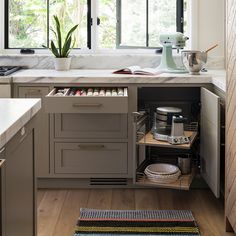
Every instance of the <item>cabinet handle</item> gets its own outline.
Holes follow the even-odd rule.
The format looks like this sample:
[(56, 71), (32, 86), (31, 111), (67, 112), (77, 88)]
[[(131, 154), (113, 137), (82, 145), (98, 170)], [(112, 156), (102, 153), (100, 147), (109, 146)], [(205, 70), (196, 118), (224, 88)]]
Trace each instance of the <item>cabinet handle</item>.
[(81, 144), (77, 146), (82, 149), (94, 149), (92, 150), (104, 149), (105, 147), (105, 145), (91, 145)]
[(0, 150), (0, 154), (1, 154), (5, 151), (5, 147), (4, 147)]
[(101, 104), (82, 104), (76, 103), (72, 105), (74, 106), (72, 107), (100, 107), (103, 105)]

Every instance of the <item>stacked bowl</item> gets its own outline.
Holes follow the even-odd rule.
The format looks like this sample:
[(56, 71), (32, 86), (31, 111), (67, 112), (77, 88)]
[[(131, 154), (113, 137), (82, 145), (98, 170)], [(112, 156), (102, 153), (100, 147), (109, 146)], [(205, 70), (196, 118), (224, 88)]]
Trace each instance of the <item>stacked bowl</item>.
[(161, 163), (156, 163), (158, 164), (153, 164), (149, 165), (146, 167), (144, 172), (147, 177), (147, 179), (153, 182), (161, 184), (164, 184), (176, 182), (181, 174), (181, 172), (179, 168), (177, 166), (169, 164)]

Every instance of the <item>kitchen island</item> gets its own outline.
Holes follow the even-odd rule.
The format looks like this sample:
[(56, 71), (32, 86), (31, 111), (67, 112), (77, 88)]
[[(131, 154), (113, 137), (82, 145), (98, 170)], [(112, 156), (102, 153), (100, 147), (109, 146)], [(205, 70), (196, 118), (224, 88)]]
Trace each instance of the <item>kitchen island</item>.
[(41, 108), (41, 103), (40, 99), (0, 99), (0, 109), (1, 113), (0, 118), (0, 159), (5, 161), (1, 167), (0, 176), (0, 235), (9, 236), (16, 234), (22, 236), (36, 236), (37, 234), (36, 223), (37, 219), (36, 204), (35, 158), (35, 148), (34, 134), (37, 127), (37, 114)]

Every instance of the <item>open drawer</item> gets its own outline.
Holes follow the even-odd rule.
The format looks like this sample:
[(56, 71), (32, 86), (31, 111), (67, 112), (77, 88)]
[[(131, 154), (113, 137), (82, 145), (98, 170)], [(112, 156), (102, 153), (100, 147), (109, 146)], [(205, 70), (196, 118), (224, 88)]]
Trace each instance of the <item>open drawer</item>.
[(78, 87), (69, 88), (57, 87), (52, 90), (45, 98), (45, 111), (49, 113), (128, 113), (128, 89), (123, 87), (121, 88), (108, 87), (104, 88)]

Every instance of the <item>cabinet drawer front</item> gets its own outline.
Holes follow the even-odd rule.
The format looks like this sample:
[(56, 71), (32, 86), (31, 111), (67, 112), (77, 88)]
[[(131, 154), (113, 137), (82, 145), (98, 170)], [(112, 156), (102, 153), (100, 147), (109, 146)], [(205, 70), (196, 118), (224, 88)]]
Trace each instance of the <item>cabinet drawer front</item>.
[(127, 143), (55, 143), (55, 173), (74, 174), (91, 174), (91, 178), (93, 174), (123, 174), (127, 173)]
[(127, 88), (125, 88), (126, 93), (122, 96), (70, 96), (65, 94), (64, 96), (56, 96), (57, 87), (46, 96), (45, 101), (45, 108), (46, 112), (51, 113), (128, 113), (128, 101)]
[(19, 92), (19, 97), (26, 98), (42, 98), (48, 94), (49, 92), (49, 87), (27, 87), (23, 86), (25, 87), (19, 87), (18, 94)]
[(127, 114), (71, 114), (66, 113), (62, 114), (55, 114), (55, 137), (58, 138), (117, 138), (127, 138)]

